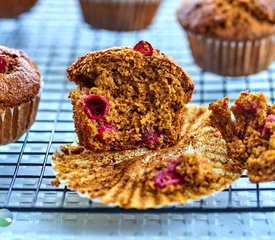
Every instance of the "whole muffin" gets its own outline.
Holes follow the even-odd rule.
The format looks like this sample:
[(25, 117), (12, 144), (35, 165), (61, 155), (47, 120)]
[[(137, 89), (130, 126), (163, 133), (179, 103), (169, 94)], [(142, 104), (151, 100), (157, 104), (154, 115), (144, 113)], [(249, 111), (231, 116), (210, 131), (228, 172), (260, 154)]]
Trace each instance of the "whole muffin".
[(151, 46), (148, 42), (140, 41), (134, 48), (128, 47), (118, 47), (89, 53), (77, 60), (72, 66), (67, 69), (69, 81), (73, 81), (79, 86), (71, 92), (70, 97), (72, 100), (76, 132), (79, 139), (79, 144), (91, 150), (119, 150), (139, 148), (145, 146), (149, 148), (159, 148), (174, 145), (182, 138), (181, 129), (184, 118), (185, 105), (190, 101), (193, 91), (194, 85), (191, 79), (175, 61)]
[(37, 67), (23, 51), (10, 48), (4, 46), (0, 46), (0, 112), (1, 116), (0, 121), (0, 145), (16, 141), (18, 139), (25, 133), (32, 124), (34, 122), (40, 99), (40, 74)]
[(178, 21), (186, 31), (190, 46), (195, 62), (204, 70), (227, 76), (237, 76), (253, 74), (266, 69), (275, 57), (275, 1), (271, 0), (185, 0), (178, 9), (177, 13)]
[(0, 0), (0, 7), (1, 5), (0, 12), (0, 18), (12, 18), (16, 17), (21, 14), (28, 11), (34, 6), (37, 1), (38, 0)]
[(144, 29), (150, 25), (157, 11), (162, 0), (79, 0), (81, 6), (85, 21), (89, 24), (95, 28), (101, 28), (110, 30), (123, 31), (132, 31)]

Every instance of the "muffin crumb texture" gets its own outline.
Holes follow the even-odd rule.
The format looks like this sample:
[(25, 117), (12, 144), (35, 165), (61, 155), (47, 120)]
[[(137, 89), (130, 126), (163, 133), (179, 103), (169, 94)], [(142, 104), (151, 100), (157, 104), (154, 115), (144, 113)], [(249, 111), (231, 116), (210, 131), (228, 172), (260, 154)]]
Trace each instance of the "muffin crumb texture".
[(138, 148), (145, 146), (151, 148), (160, 148), (174, 145), (182, 138), (181, 133), (181, 129), (183, 122), (185, 106), (190, 100), (194, 89), (194, 85), (190, 78), (175, 61), (160, 52), (159, 50), (153, 49), (150, 43), (141, 40), (134, 48), (126, 47), (113, 48), (101, 51), (89, 53), (77, 60), (72, 66), (67, 69), (69, 80), (74, 82), (79, 86), (70, 93), (70, 97), (72, 101), (76, 132), (78, 136), (80, 144), (91, 150), (118, 150)]
[[(250, 93), (247, 91), (241, 93), (230, 108), (228, 106), (230, 101), (228, 97), (210, 104), (209, 108), (212, 112), (210, 117), (212, 126), (217, 127), (226, 141), (228, 150), (234, 159), (240, 161), (247, 168), (247, 175), (251, 182), (258, 183), (258, 182), (275, 181), (275, 104), (271, 106), (268, 103), (268, 99), (262, 92), (256, 93)], [(231, 120), (231, 113), (233, 113), (236, 121)]]

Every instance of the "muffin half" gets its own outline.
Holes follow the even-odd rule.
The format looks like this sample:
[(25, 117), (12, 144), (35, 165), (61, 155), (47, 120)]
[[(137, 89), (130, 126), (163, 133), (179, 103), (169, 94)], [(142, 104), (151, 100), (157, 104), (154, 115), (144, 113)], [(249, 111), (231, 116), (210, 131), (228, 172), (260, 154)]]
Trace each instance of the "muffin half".
[(145, 146), (154, 149), (174, 145), (182, 138), (181, 133), (181, 129), (183, 122), (185, 106), (191, 99), (194, 87), (192, 80), (175, 61), (151, 46), (148, 42), (140, 41), (134, 48), (128, 47), (120, 47), (89, 53), (77, 60), (72, 66), (67, 69), (69, 80), (74, 82), (79, 86), (71, 92), (70, 97), (72, 100), (76, 132), (78, 136), (80, 144), (91, 150), (108, 150), (113, 149), (118, 150), (139, 148)]

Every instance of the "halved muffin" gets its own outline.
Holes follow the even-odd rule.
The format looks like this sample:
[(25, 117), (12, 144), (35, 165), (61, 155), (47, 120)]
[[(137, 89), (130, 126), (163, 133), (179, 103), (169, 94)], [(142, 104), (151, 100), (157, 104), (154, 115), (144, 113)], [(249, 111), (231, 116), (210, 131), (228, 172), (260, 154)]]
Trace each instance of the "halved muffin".
[(71, 92), (70, 96), (72, 100), (76, 132), (79, 139), (79, 144), (91, 150), (119, 150), (139, 148), (144, 146), (155, 149), (174, 145), (182, 138), (181, 131), (184, 116), (185, 106), (191, 99), (194, 87), (192, 80), (174, 60), (151, 46), (148, 42), (140, 41), (134, 48), (128, 47), (118, 47), (89, 53), (77, 60), (72, 66), (67, 69), (69, 81), (73, 81), (79, 86)]

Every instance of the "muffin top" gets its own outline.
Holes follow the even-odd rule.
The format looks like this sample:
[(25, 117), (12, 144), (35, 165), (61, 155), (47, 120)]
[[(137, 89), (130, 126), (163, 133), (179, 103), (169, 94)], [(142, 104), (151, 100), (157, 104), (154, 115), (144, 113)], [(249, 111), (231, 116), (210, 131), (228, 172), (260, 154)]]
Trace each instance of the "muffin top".
[(38, 94), (40, 87), (40, 75), (39, 70), (36, 65), (32, 62), (30, 60), (26, 53), (22, 51), (3, 46), (0, 46), (0, 109), (4, 109), (6, 107), (12, 107), (19, 104), (26, 102), (34, 98)]
[(227, 40), (252, 40), (261, 38), (273, 34), (275, 31), (275, 0), (185, 0), (178, 9), (177, 14), (178, 20), (185, 30), (190, 31), (197, 34), (201, 34), (207, 37), (212, 37)]

